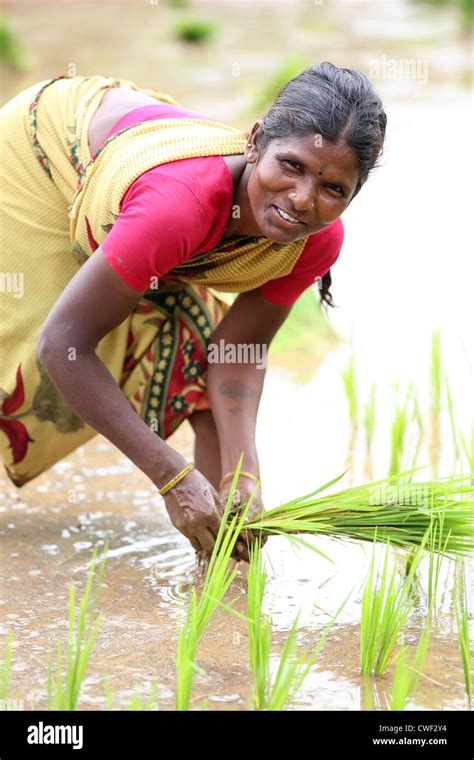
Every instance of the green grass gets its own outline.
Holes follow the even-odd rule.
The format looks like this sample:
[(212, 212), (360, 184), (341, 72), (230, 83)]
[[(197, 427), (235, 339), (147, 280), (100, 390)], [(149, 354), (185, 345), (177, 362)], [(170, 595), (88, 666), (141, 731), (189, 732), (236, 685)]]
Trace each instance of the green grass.
[(222, 600), (229, 588), (237, 572), (237, 567), (232, 572), (229, 568), (229, 561), (257, 489), (257, 485), (246, 506), (231, 518), (232, 499), (236, 486), (243, 459), (242, 454), (235, 472), (222, 520), (199, 598), (195, 589), (192, 590), (185, 617), (179, 630), (176, 660), (177, 676), (176, 709), (181, 711), (189, 709), (194, 672), (199, 670), (196, 660), (197, 647), (213, 614), (217, 608), (230, 609), (222, 604)]
[(107, 549), (107, 544), (96, 576), (95, 572), (97, 555), (97, 547), (95, 547), (87, 577), (85, 590), (80, 600), (76, 618), (75, 589), (74, 584), (70, 584), (69, 607), (69, 622), (68, 643), (66, 657), (66, 671), (64, 684), (62, 675), (63, 661), (61, 642), (57, 642), (56, 667), (56, 673), (53, 685), (53, 669), (50, 655), (48, 666), (48, 710), (75, 710), (77, 706), (83, 681), (102, 618), (101, 613), (96, 614), (97, 603), (104, 572)]
[[(472, 488), (469, 484), (469, 476), (459, 475), (433, 481), (412, 482), (397, 485), (397, 481), (406, 476), (409, 471), (379, 481), (345, 490), (325, 496), (315, 497), (341, 479), (343, 474), (314, 491), (254, 517), (246, 523), (246, 528), (261, 530), (263, 534), (283, 535), (295, 539), (297, 534), (326, 535), (342, 539), (389, 542), (402, 548), (419, 547), (424, 541), (426, 532), (433, 523), (439, 525), (436, 542), (428, 540), (427, 550), (437, 550), (440, 542), (445, 543), (447, 555), (468, 554), (474, 548), (474, 522)], [(319, 549), (306, 544), (320, 553)]]
[(464, 570), (464, 566), (462, 566), (459, 575), (458, 581), (453, 590), (453, 604), (456, 618), (458, 639), (463, 671), (466, 692), (469, 708), (471, 707), (472, 699), (472, 683), (471, 660), (470, 653), (471, 649), (469, 633), (469, 616), (467, 602), (467, 594)]
[(6, 701), (8, 697), (10, 688), (11, 673), (13, 653), (13, 631), (8, 631), (6, 639), (4, 654), (2, 662), (0, 664), (0, 702)]
[(407, 649), (404, 645), (400, 651), (395, 670), (390, 697), (390, 709), (396, 711), (401, 711), (405, 710), (408, 698), (414, 694), (421, 676), (422, 670), (426, 657), (431, 635), (431, 625), (429, 620), (425, 625), (419, 640), (413, 660), (408, 657)]
[(372, 675), (381, 676), (397, 658), (398, 652), (394, 653), (398, 638), (404, 627), (413, 603), (413, 588), (412, 581), (422, 556), (422, 545), (417, 551), (416, 555), (413, 559), (407, 578), (401, 578), (395, 564), (390, 574), (388, 568), (390, 546), (385, 547), (382, 571), (376, 573), (376, 554), (374, 542), (370, 567), (362, 601), (360, 636), (360, 671), (362, 675)]

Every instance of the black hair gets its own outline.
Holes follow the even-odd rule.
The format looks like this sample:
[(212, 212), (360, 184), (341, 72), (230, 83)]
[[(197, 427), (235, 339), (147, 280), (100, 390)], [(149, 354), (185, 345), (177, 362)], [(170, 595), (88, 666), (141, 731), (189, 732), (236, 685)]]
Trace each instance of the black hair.
[[(383, 150), (387, 120), (383, 105), (367, 76), (355, 69), (340, 68), (328, 62), (323, 62), (307, 69), (290, 81), (282, 88), (263, 120), (263, 124), (256, 137), (256, 150), (264, 152), (270, 140), (315, 132), (331, 142), (343, 142), (355, 152), (359, 163), (359, 178), (353, 197), (358, 193), (370, 174)], [(325, 306), (335, 306), (329, 290), (331, 283), (331, 275), (329, 270), (322, 278), (320, 289), (320, 301)]]

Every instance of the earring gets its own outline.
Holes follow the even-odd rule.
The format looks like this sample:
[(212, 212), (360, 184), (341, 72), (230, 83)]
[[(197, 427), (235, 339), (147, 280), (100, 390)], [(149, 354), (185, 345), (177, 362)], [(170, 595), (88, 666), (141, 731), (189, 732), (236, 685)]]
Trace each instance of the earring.
[(296, 197), (296, 193), (290, 193), (290, 197)]
[(252, 157), (252, 153), (250, 151), (247, 155), (248, 158), (251, 158)]

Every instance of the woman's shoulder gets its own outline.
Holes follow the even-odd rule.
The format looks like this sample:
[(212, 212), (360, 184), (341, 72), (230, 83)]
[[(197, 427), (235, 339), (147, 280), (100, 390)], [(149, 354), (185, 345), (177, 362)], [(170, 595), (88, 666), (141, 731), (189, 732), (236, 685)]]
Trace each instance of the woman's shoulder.
[[(165, 188), (172, 188), (178, 192), (181, 187), (190, 191), (206, 216), (211, 220), (216, 216), (225, 213), (230, 214), (233, 195), (233, 181), (231, 172), (223, 156), (214, 156), (209, 156), (188, 158), (161, 164), (140, 175), (129, 188), (122, 199), (122, 209), (125, 208), (130, 197), (135, 196), (138, 190), (141, 194), (149, 194), (151, 198), (157, 195), (164, 197)], [(184, 191), (183, 195), (189, 198), (189, 194)], [(181, 213), (185, 209), (175, 209)]]

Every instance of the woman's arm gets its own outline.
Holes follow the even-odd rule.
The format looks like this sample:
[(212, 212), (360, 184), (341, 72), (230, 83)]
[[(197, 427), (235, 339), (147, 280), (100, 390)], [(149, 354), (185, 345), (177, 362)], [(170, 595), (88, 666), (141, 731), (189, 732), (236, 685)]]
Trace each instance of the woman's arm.
[[(109, 371), (94, 352), (100, 340), (128, 317), (143, 294), (126, 285), (109, 265), (98, 249), (81, 268), (54, 305), (44, 324), (38, 341), (37, 356), (54, 384), (68, 404), (80, 418), (106, 437), (124, 453), (156, 484), (163, 485), (186, 464), (184, 458), (165, 444), (140, 418), (127, 401)], [(69, 360), (71, 347), (75, 349), (75, 360)]]
[[(143, 294), (134, 290), (119, 277), (104, 258), (99, 247), (73, 278), (54, 305), (43, 326), (37, 348), (38, 357), (54, 385), (77, 415), (114, 444), (144, 472), (157, 487), (161, 487), (188, 464), (183, 456), (165, 443), (134, 411), (106, 367), (94, 352), (99, 341), (121, 323), (132, 311)], [(163, 497), (173, 523), (190, 541), (195, 549), (211, 553), (220, 524), (220, 511), (218, 495), (201, 473), (195, 468)], [(75, 361), (69, 359), (71, 346), (75, 349)]]
[[(207, 376), (208, 391), (220, 443), (222, 473), (234, 470), (242, 451), (244, 451), (242, 470), (247, 470), (259, 476), (259, 467), (255, 441), (256, 419), (265, 376), (265, 368), (259, 368), (258, 363), (234, 363), (208, 363)], [(223, 338), (225, 345), (252, 344), (262, 353), (255, 353), (256, 358), (265, 356), (272, 339), (290, 312), (292, 307), (275, 305), (262, 296), (257, 289), (239, 295), (210, 337), (210, 344), (218, 344)]]

